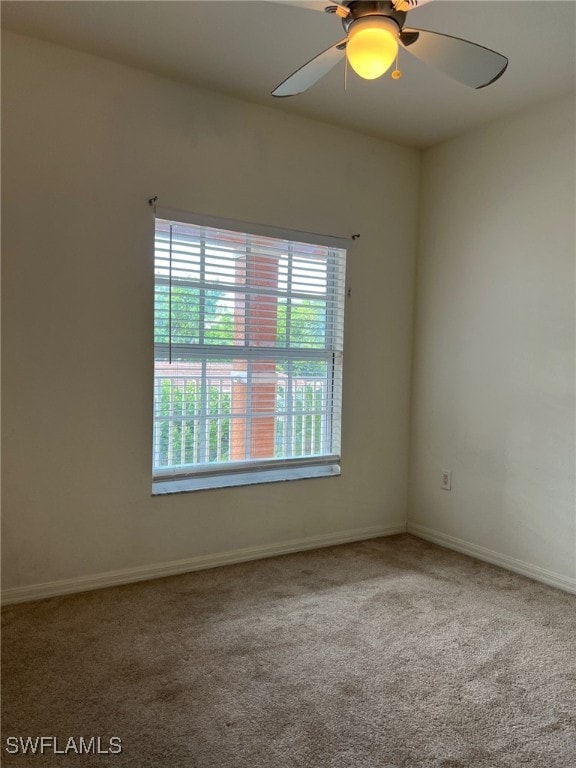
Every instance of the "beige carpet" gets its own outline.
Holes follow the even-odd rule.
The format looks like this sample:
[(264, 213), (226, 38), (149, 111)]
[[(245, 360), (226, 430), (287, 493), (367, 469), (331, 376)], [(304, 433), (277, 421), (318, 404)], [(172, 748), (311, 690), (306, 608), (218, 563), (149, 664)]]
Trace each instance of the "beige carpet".
[[(3, 612), (3, 766), (121, 766), (125, 768), (561, 768), (576, 767), (576, 597), (405, 535), (297, 554), (9, 608)], [(7, 736), (56, 735), (60, 750), (70, 737), (102, 736), (102, 749), (112, 735), (123, 739), (121, 755), (7, 755)]]

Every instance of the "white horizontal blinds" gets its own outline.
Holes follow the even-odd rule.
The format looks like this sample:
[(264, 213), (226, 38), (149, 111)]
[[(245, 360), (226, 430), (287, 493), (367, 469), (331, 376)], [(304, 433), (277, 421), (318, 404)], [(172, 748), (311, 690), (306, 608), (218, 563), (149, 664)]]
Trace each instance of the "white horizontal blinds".
[(154, 404), (154, 472), (156, 477), (230, 471), (240, 469), (337, 460), (340, 448), (341, 383), (345, 249), (162, 219), (157, 219), (155, 246), (155, 381)]

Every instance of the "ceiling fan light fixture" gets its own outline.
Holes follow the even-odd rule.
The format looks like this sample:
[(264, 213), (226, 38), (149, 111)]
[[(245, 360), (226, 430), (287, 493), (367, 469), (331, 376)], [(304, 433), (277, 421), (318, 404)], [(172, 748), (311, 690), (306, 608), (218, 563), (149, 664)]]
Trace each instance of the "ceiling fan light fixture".
[(394, 62), (397, 57), (399, 28), (395, 21), (383, 16), (365, 16), (356, 20), (350, 25), (346, 49), (346, 56), (351, 67), (362, 78), (371, 80), (382, 76)]

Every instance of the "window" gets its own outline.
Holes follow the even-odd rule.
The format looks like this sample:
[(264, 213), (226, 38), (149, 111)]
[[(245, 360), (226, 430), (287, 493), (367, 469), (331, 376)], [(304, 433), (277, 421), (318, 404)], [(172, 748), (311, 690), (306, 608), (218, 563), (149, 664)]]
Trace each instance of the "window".
[(345, 255), (343, 239), (309, 236), (320, 242), (309, 242), (307, 235), (226, 223), (169, 212), (157, 211), (155, 234), (155, 265), (153, 493), (162, 493), (306, 477), (339, 474)]

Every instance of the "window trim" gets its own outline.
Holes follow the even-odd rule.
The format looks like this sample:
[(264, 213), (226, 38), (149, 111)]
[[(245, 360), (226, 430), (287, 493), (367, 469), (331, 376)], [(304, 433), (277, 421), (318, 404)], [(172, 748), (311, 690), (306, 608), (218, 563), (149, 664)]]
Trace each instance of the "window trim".
[(227, 473), (214, 473), (197, 477), (176, 477), (172, 479), (154, 479), (152, 485), (152, 496), (159, 496), (176, 493), (218, 489), (296, 480), (330, 477), (337, 477), (341, 475), (341, 468), (339, 460), (338, 463), (322, 464), (314, 464), (306, 467), (278, 468), (249, 472)]

